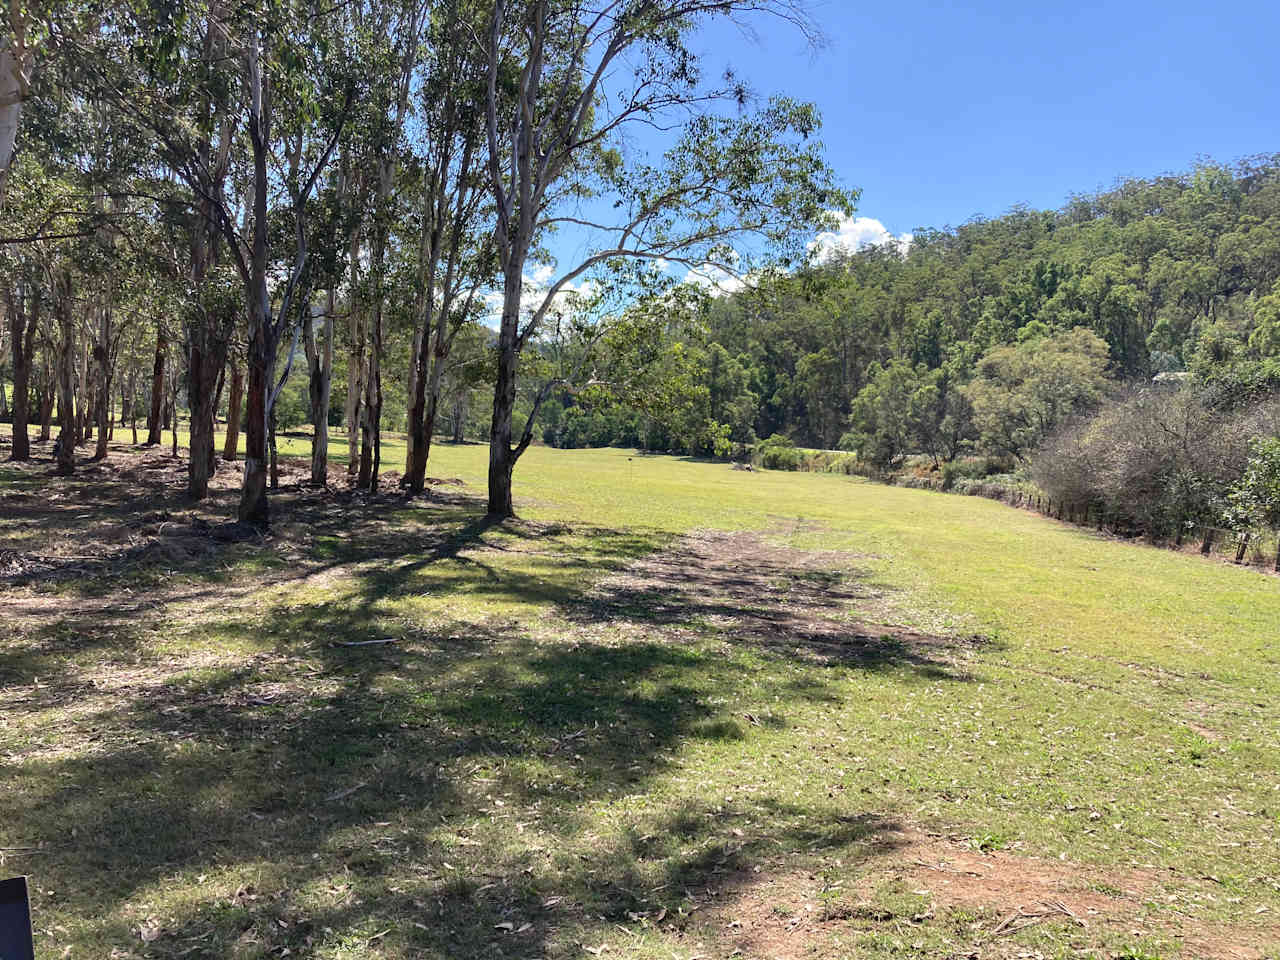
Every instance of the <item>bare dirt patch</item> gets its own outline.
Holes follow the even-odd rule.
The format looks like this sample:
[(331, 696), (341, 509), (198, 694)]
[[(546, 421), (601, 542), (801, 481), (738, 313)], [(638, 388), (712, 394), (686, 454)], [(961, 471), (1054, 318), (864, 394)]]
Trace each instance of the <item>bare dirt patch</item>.
[[(933, 924), (946, 923), (947, 956), (974, 958), (1037, 957), (1010, 937), (1046, 922), (1068, 927), (1076, 947), (1102, 948), (1105, 935), (1155, 936), (1181, 943), (1183, 955), (1211, 960), (1262, 960), (1280, 936), (1280, 924), (1254, 923), (1232, 927), (1203, 923), (1182, 909), (1152, 911), (1151, 903), (1168, 901), (1163, 888), (1170, 875), (1156, 871), (1098, 867), (1001, 851), (981, 851), (954, 839), (916, 829), (888, 826), (871, 839), (872, 856), (853, 888), (832, 899), (822, 877), (813, 871), (760, 873), (710, 910), (700, 925), (728, 934), (739, 956), (791, 960), (827, 955), (833, 935), (886, 930), (910, 940)], [(885, 907), (876, 893), (887, 885), (920, 898), (920, 910), (901, 914)]]

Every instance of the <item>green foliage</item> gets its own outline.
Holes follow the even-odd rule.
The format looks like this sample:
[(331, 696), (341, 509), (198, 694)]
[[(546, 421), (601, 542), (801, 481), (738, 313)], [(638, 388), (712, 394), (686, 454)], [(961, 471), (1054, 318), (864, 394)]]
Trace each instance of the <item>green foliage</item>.
[(853, 401), (849, 422), (851, 430), (841, 439), (841, 448), (856, 450), (861, 458), (882, 469), (898, 466), (907, 454), (917, 451), (927, 452), (936, 464), (952, 461), (972, 435), (972, 416), (970, 400), (957, 383), (953, 364), (930, 370), (923, 363), (913, 366), (905, 360), (896, 360), (885, 366), (874, 364), (867, 371), (868, 382)]
[(988, 449), (1023, 461), (1053, 430), (1068, 419), (1088, 411), (1102, 400), (1107, 384), (1107, 344), (1089, 330), (1080, 327), (1051, 337), (1027, 339), (1014, 346), (995, 347), (982, 357), (968, 393), (981, 443)]
[(803, 455), (790, 438), (779, 434), (774, 434), (755, 445), (753, 452), (753, 463), (766, 469), (795, 471), (801, 469)]
[[(781, 432), (803, 447), (861, 449), (864, 467), (923, 453), (940, 466), (968, 451), (1023, 461), (1062, 421), (1088, 412), (1111, 388), (1106, 382), (1141, 384), (1157, 373), (1190, 371), (1215, 408), (1249, 405), (1280, 385), (1280, 158), (1264, 157), (1228, 169), (1204, 166), (1178, 176), (1126, 181), (1109, 191), (1075, 198), (1060, 211), (1015, 210), (1001, 218), (972, 221), (950, 231), (917, 230), (908, 249), (890, 245), (846, 253), (828, 251), (798, 271), (761, 274), (748, 288), (713, 298), (705, 310), (705, 337), (679, 339), (703, 369), (694, 379), (708, 391), (693, 413), (663, 425), (663, 449), (706, 449), (706, 422), (729, 426), (731, 440), (742, 445)], [(984, 431), (975, 428), (972, 398), (981, 399)], [(1055, 356), (1037, 362), (1035, 355), (1046, 342)], [(1026, 367), (1058, 368), (1015, 371), (1005, 361)]]
[(841, 439), (841, 448), (856, 450), (860, 457), (882, 468), (898, 465), (911, 449), (915, 436), (912, 426), (912, 400), (920, 384), (920, 379), (928, 374), (923, 367), (916, 369), (907, 360), (896, 360), (885, 366), (875, 363), (867, 371), (868, 384), (855, 398), (850, 416), (851, 431)]
[(1228, 495), (1227, 523), (1238, 529), (1249, 529), (1259, 527), (1280, 527), (1280, 437), (1259, 437), (1254, 440), (1243, 475)]
[(291, 377), (279, 394), (273, 410), (278, 431), (291, 430), (309, 421), (310, 415), (306, 380), (301, 377)]

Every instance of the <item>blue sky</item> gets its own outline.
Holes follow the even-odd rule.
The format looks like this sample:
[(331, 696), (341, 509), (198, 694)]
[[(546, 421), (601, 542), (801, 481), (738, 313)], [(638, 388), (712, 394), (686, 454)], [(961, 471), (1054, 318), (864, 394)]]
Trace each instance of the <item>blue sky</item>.
[(1070, 194), (1108, 186), (1118, 177), (1185, 170), (1202, 155), (1222, 161), (1280, 149), (1276, 134), (1280, 89), (1275, 44), (1280, 34), (1280, 5), (1261, 2), (1075, 2), (1051, 4), (994, 0), (964, 4), (812, 0), (811, 9), (829, 44), (815, 54), (795, 31), (762, 21), (754, 42), (727, 25), (706, 30), (694, 45), (705, 53), (708, 73), (732, 66), (759, 94), (785, 93), (820, 105), (829, 160), (847, 186), (862, 188), (859, 216), (878, 220), (893, 234), (903, 234), (918, 226), (956, 225), (976, 214), (996, 216), (1018, 203), (1056, 209)]
[[(1021, 203), (1034, 208), (1060, 208), (1072, 194), (1107, 188), (1122, 177), (1186, 171), (1201, 157), (1227, 163), (1257, 153), (1280, 152), (1280, 68), (1273, 48), (1280, 35), (1280, 3), (1125, 0), (1045, 4), (1030, 0), (977, 0), (969, 3), (806, 0), (826, 43), (815, 51), (798, 30), (771, 18), (757, 18), (751, 36), (720, 19), (691, 41), (710, 83), (729, 67), (761, 97), (782, 94), (817, 103), (822, 113), (827, 157), (843, 185), (862, 190), (856, 216), (821, 239), (821, 246), (850, 248), (908, 236), (915, 228), (956, 226), (976, 215), (995, 217)], [(578, 263), (590, 242), (571, 228), (548, 241), (562, 267)], [(649, 136), (642, 127), (631, 133), (634, 146), (651, 155), (669, 146), (668, 138)], [(528, 277), (534, 290), (555, 273), (550, 266), (534, 265)]]

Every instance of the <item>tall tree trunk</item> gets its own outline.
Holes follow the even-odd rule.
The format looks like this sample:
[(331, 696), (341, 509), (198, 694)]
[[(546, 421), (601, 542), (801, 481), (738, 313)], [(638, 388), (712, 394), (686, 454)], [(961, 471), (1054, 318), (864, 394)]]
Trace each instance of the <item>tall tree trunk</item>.
[(277, 490), (279, 486), (279, 472), (277, 438), (277, 425), (276, 408), (272, 406), (268, 419), (269, 461), (269, 482), (271, 490)]
[(55, 384), (57, 374), (49, 370), (47, 363), (43, 366), (44, 374), (42, 379), (40, 403), (40, 429), (39, 442), (47, 442), (51, 439), (52, 427), (52, 420), (55, 398)]
[(178, 433), (179, 421), (176, 402), (177, 394), (176, 375), (170, 379), (168, 402), (168, 418), (172, 433), (171, 445), (171, 456), (176, 460), (179, 455), (179, 446)]
[(40, 300), (38, 296), (32, 297), (30, 305), (31, 314), (28, 319), (26, 289), (19, 291), (17, 299), (10, 298), (8, 303), (13, 367), (13, 421), (11, 460), (25, 461), (30, 459), (30, 441), (28, 431), (28, 423), (30, 416), (30, 378), (35, 331), (38, 325)]
[(269, 511), (267, 497), (267, 405), (270, 375), (273, 367), (268, 367), (265, 322), (264, 318), (255, 323), (248, 349), (248, 378), (244, 476), (238, 515), (240, 520), (264, 528), (269, 524)]
[(405, 480), (411, 483), (415, 459), (414, 452), (419, 431), (414, 429), (414, 412), (417, 402), (418, 387), (422, 377), (419, 372), (420, 358), (423, 348), (423, 335), (421, 329), (415, 330), (411, 350), (411, 361), (409, 365), (406, 397), (407, 401), (406, 408), (408, 415), (408, 421), (406, 437), (406, 457), (404, 469)]
[(347, 472), (351, 477), (356, 476), (359, 468), (359, 441), (365, 378), (365, 342), (366, 332), (361, 306), (358, 301), (359, 259), (360, 246), (358, 240), (353, 239), (350, 259), (351, 281), (350, 312), (349, 316), (350, 352), (348, 360), (347, 395), (344, 413), (347, 434), (348, 456)]
[(437, 405), (440, 381), (440, 375), (450, 342), (446, 339), (451, 277), (447, 274), (441, 303), (436, 303), (436, 266), (439, 255), (439, 229), (433, 229), (431, 223), (424, 223), (424, 235), (419, 254), (420, 262), (421, 298), (418, 312), (422, 318), (422, 325), (415, 331), (409, 381), (407, 449), (405, 484), (411, 494), (421, 493), (425, 485), (425, 475)]
[(512, 496), (512, 474), (518, 454), (512, 446), (512, 420), (516, 396), (516, 371), (518, 359), (517, 335), (523, 289), (523, 262), (516, 263), (514, 257), (504, 279), (504, 302), (499, 341), (490, 437), (490, 459), (488, 477), (488, 516), (502, 520), (514, 516)]
[[(382, 298), (380, 289), (375, 295), (370, 327), (370, 338), (364, 400), (362, 404), (360, 460), (356, 487), (374, 492), (377, 488), (382, 396), (380, 363), (383, 349)], [(381, 286), (381, 272), (378, 266), (379, 257), (376, 251), (374, 265), (376, 282)]]
[(110, 303), (99, 306), (98, 334), (93, 350), (97, 376), (96, 397), (97, 444), (93, 460), (104, 460), (107, 456), (111, 422), (112, 376), (111, 340), (113, 316)]
[(161, 328), (157, 333), (157, 339), (153, 366), (150, 410), (147, 423), (148, 435), (146, 446), (155, 446), (160, 444), (165, 395), (165, 366), (167, 347), (167, 342), (164, 332)]
[(364, 400), (362, 404), (360, 461), (356, 487), (373, 492), (377, 490), (380, 442), (381, 410), (382, 406), (381, 361), (383, 353), (383, 262), (385, 258), (385, 236), (376, 240), (372, 267), (376, 285), (369, 333), (370, 337)]
[(359, 464), (356, 487), (374, 492), (377, 486), (375, 463), (375, 449), (380, 419), (381, 392), (379, 359), (380, 345), (375, 323), (369, 354), (364, 397), (361, 403), (361, 419)]
[(317, 343), (314, 334), (314, 322), (309, 311), (303, 316), (306, 327), (303, 334), (308, 365), (308, 386), (311, 418), (313, 430), (311, 456), (311, 484), (320, 488), (327, 485), (328, 411), (331, 398), (332, 378), (332, 350), (334, 327), (333, 317), (336, 306), (336, 291), (331, 288), (327, 296), (323, 334), (323, 344)]
[[(106, 351), (101, 351), (104, 355), (99, 361), (100, 374), (101, 380), (96, 391), (95, 400), (95, 406), (97, 433), (97, 443), (93, 459), (101, 460), (107, 457), (110, 423), (110, 402), (111, 396), (108, 383), (105, 379), (108, 375), (109, 359), (104, 356)], [(99, 348), (95, 347), (95, 359), (98, 359)]]
[(468, 411), (470, 391), (464, 387), (460, 387), (455, 397), (452, 415), (453, 419), (452, 428), (452, 439), (454, 443), (461, 444), (465, 439), (465, 421)]
[(225, 385), (225, 376), (226, 372), (225, 359), (225, 350), (223, 353), (223, 365), (220, 367), (217, 380), (217, 384), (214, 395), (213, 410), (213, 423), (215, 430), (218, 422), (217, 413), (221, 406), (221, 400)]
[(90, 362), (94, 348), (88, 337), (80, 354), (77, 378), (79, 389), (77, 408), (77, 444), (84, 444), (93, 438), (94, 416), (96, 409), (95, 397), (96, 387), (96, 378)]
[(12, 3), (8, 17), (4, 17), (7, 36), (0, 40), (0, 204), (4, 200), (7, 190), (9, 170), (15, 154), (17, 133), (24, 102), (28, 94), (29, 78), (34, 64), (33, 52), (25, 40), (26, 16), (18, 4)]
[(208, 483), (215, 469), (215, 421), (217, 397), (216, 386), (220, 374), (225, 364), (225, 348), (219, 351), (217, 343), (212, 344), (210, 349), (203, 349), (193, 341), (190, 349), (187, 375), (190, 416), (190, 453), (188, 467), (188, 496), (194, 500), (203, 500), (208, 494)]
[(450, 345), (447, 336), (447, 317), (442, 309), (435, 331), (426, 337), (415, 359), (415, 367), (418, 371), (409, 411), (410, 460), (406, 473), (406, 484), (411, 493), (418, 494), (425, 488), (425, 474), (438, 413), (443, 372)]
[(96, 396), (96, 416), (97, 442), (93, 458), (95, 461), (105, 459), (108, 454), (108, 445), (110, 437), (110, 394), (104, 389), (99, 389)]
[(75, 435), (76, 431), (74, 399), (75, 373), (75, 358), (74, 325), (72, 318), (72, 282), (69, 268), (64, 268), (56, 281), (55, 301), (62, 341), (58, 365), (58, 398), (60, 427), (56, 473), (61, 476), (68, 476), (75, 472)]
[(222, 456), (225, 462), (236, 462), (243, 409), (244, 389), (244, 373), (239, 361), (233, 358), (231, 362), (231, 382), (228, 409), (227, 429)]
[(267, 419), (273, 410), (277, 394), (287, 380), (293, 357), (292, 351), (278, 384), (273, 384), (279, 340), (286, 321), (294, 308), (310, 311), (310, 293), (308, 289), (293, 303), (307, 260), (307, 225), (305, 203), (323, 168), (328, 163), (341, 132), (341, 121), (335, 130), (326, 152), (319, 158), (305, 187), (291, 196), (297, 241), (293, 266), (280, 297), (278, 318), (274, 313), (269, 289), (268, 224), (270, 99), (264, 85), (260, 59), (259, 36), (248, 45), (248, 129), (253, 155), (253, 225), (249, 259), (244, 272), (249, 309), (248, 384), (248, 417), (244, 482), (238, 513), (240, 520), (264, 527), (270, 522), (266, 485)]

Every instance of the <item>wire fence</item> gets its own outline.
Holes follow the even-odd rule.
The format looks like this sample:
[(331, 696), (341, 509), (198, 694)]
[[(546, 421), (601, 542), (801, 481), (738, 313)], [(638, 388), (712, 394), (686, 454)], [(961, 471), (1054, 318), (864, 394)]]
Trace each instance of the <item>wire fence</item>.
[[(1110, 516), (1104, 505), (1093, 503), (1083, 504), (1054, 500), (1039, 493), (1005, 488), (995, 484), (975, 484), (954, 492), (987, 497), (1015, 507), (1030, 510), (1055, 519), (1132, 540), (1141, 540), (1185, 552), (1198, 551), (1201, 555), (1226, 559), (1238, 564), (1270, 568), (1280, 573), (1280, 531), (1269, 529), (1236, 530), (1206, 524), (1186, 523), (1174, 534), (1145, 530), (1128, 520)], [(942, 490), (940, 483), (934, 489)]]

